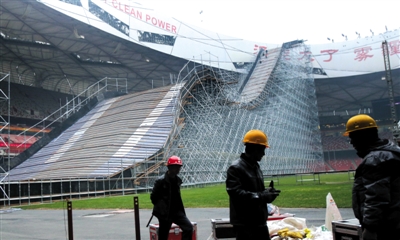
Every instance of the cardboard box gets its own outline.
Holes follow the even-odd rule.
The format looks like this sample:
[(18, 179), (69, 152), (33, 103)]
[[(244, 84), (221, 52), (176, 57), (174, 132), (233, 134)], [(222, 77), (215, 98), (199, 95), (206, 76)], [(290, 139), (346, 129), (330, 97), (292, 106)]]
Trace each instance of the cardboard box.
[(332, 222), (332, 226), (333, 240), (362, 240), (362, 231), (361, 226), (359, 223), (358, 219), (347, 219), (349, 220), (333, 221)]
[[(235, 234), (233, 229), (233, 225), (230, 224), (230, 219), (228, 218), (223, 218), (219, 219), (211, 219), (212, 230), (213, 238), (216, 239), (225, 239), (230, 238), (235, 239)], [(293, 217), (294, 215), (295, 214), (291, 214), (285, 213), (287, 214), (275, 214), (271, 216), (268, 216), (268, 221), (281, 220), (287, 217)]]
[[(179, 227), (179, 226), (173, 223), (170, 229), (169, 233), (168, 240), (181, 240), (182, 236), (182, 231)], [(159, 224), (150, 224), (149, 227), (150, 236), (150, 240), (158, 240), (159, 230)], [(192, 222), (193, 228), (192, 240), (197, 240), (197, 224), (196, 222)]]

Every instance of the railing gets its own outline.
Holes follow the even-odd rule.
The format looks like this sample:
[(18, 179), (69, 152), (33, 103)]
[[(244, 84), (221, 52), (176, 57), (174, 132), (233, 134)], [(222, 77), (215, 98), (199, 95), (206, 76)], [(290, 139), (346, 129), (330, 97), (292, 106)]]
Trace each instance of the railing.
[[(8, 106), (6, 107), (7, 111), (7, 118), (2, 118), (4, 117), (0, 115), (0, 121), (2, 126), (0, 126), (0, 132), (3, 132), (4, 129), (8, 127), (8, 129), (6, 133), (8, 140), (10, 137), (10, 97), (9, 99), (10, 91), (10, 73), (4, 73), (0, 72), (0, 82), (7, 81), (7, 89), (5, 93), (1, 88), (0, 91), (0, 106), (3, 107), (2, 104), (4, 103)], [(10, 160), (10, 148), (9, 143), (11, 141), (4, 139), (0, 134), (0, 143), (2, 146), (0, 149), (0, 160), (4, 161), (4, 157), (5, 157)]]
[(257, 65), (260, 58), (261, 58), (261, 54), (266, 50), (260, 50), (256, 58), (256, 59), (248, 73), (246, 78), (244, 80), (242, 84), (242, 85), (239, 90), (239, 94), (241, 94), (243, 90), (251, 76), (254, 70)]
[(296, 174), (296, 183), (304, 184), (302, 183), (306, 182), (311, 182), (315, 183), (320, 184), (320, 180), (319, 173), (309, 173), (307, 174)]
[[(33, 137), (35, 137), (46, 129), (50, 128), (56, 122), (65, 120), (72, 114), (76, 112), (84, 106), (95, 96), (102, 92), (109, 91), (114, 91), (127, 93), (127, 78), (110, 78), (106, 77), (91, 85), (84, 91), (69, 101), (63, 106), (49, 115), (39, 122), (29, 128), (18, 134), (18, 136), (24, 135), (25, 137), (26, 132), (36, 127), (41, 128), (41, 130), (37, 132), (33, 135), (28, 138), (17, 147), (19, 147), (23, 145)], [(49, 119), (55, 119), (48, 124), (45, 123)], [(44, 127), (38, 127), (42, 125)], [(120, 82), (124, 82), (121, 84)]]
[(267, 186), (269, 186), (267, 185), (271, 182), (269, 181), (274, 181), (275, 186), (276, 185), (279, 185), (279, 177), (281, 176), (277, 175), (263, 175), (264, 181), (264, 185)]
[[(263, 90), (256, 96), (253, 97), (255, 98), (247, 102), (242, 99), (241, 102), (243, 107), (250, 109), (256, 108), (258, 106), (263, 102), (268, 95), (267, 93), (268, 91), (264, 84)], [(252, 76), (257, 65), (260, 61), (261, 55), (264, 51), (260, 51), (255, 62), (254, 63), (251, 69), (247, 75), (239, 91), (239, 92), (242, 96), (243, 91), (248, 83), (248, 82)], [(274, 77), (275, 70), (277, 67), (280, 61), (282, 55), (283, 49), (281, 48), (277, 48), (270, 51), (270, 55), (274, 50), (279, 52), (277, 55), (272, 58), (277, 60), (276, 61), (272, 69), (268, 74), (268, 80)], [(268, 57), (266, 62), (271, 61), (271, 57)], [(255, 79), (256, 81), (259, 79)]]
[[(7, 182), (0, 182), (0, 186), (7, 193), (10, 186), (15, 185), (12, 189), (16, 194), (6, 195), (0, 189), (0, 205), (10, 202), (13, 204), (26, 205), (35, 202), (52, 202), (67, 197), (71, 199), (77, 199), (97, 197), (103, 197), (117, 195), (135, 194), (140, 193), (149, 192), (153, 186), (154, 182), (154, 177), (144, 177), (139, 180), (144, 184), (139, 187), (137, 181), (137, 176), (118, 178), (111, 178), (108, 176), (94, 178), (90, 177), (77, 179), (71, 178), (40, 180), (34, 180)], [(298, 184), (324, 184), (326, 181), (323, 176), (330, 174), (342, 173), (349, 176), (347, 183), (352, 182), (353, 171), (336, 171), (334, 172), (320, 172), (300, 174), (288, 174), (264, 175), (264, 182), (267, 186), (272, 179), (276, 185), (283, 185), (292, 184), (293, 179)], [(202, 187), (217, 184), (223, 184), (225, 181), (213, 181), (211, 182), (200, 182), (192, 183), (186, 182), (181, 186), (186, 188), (193, 187)], [(292, 177), (290, 182), (285, 181), (285, 177)]]
[(6, 172), (0, 165), (0, 189), (3, 193), (5, 198), (6, 197), (8, 200), (9, 198), (9, 197), (6, 193), (2, 186), (1, 186), (3, 183), (3, 181), (6, 177), (7, 179), (8, 173), (9, 172)]

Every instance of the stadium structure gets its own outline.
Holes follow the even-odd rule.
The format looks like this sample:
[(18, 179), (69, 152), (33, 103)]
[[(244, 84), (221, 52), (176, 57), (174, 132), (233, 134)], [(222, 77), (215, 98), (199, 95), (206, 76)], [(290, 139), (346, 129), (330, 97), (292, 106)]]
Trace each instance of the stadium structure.
[(274, 176), (344, 170), (354, 170), (358, 163), (350, 146), (341, 135), (347, 119), (356, 113), (369, 113), (379, 121), (381, 133), (390, 138), (396, 137), (398, 113), (400, 60), (400, 39), (399, 29), (368, 37), (328, 44), (310, 45), (304, 40), (293, 39), (281, 44), (263, 43), (226, 36), (190, 25), (137, 4), (133, 1), (111, 0), (44, 0), (30, 1), (15, 0), (1, 2), (1, 42), (0, 81), (1, 123), (0, 200), (5, 204), (79, 197), (134, 193), (151, 189), (155, 179), (166, 171), (164, 164), (169, 155), (178, 155), (185, 161), (181, 174), (186, 187), (224, 182), (227, 168), (243, 150), (242, 138), (249, 129), (260, 129), (266, 132), (271, 146), (260, 166), (265, 176)]

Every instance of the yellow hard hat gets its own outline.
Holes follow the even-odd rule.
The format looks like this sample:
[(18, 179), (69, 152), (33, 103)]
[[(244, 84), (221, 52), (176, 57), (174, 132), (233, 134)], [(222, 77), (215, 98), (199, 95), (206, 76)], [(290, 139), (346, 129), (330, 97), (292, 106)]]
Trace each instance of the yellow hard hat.
[(345, 136), (349, 136), (349, 133), (355, 131), (371, 128), (376, 128), (378, 127), (375, 120), (371, 117), (368, 115), (364, 114), (360, 114), (350, 118), (347, 122), (346, 127), (346, 132), (342, 135)]
[(263, 145), (268, 148), (269, 147), (267, 135), (263, 132), (264, 131), (254, 129), (247, 132), (244, 137), (243, 140), (244, 143), (249, 143)]

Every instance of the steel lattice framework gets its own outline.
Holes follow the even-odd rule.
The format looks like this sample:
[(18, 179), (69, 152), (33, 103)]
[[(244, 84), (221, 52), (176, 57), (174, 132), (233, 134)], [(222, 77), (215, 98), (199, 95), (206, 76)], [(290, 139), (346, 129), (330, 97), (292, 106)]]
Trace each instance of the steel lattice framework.
[[(186, 76), (178, 78), (170, 97), (157, 98), (156, 102), (166, 99), (171, 102), (170, 107), (156, 110), (156, 112), (164, 112), (171, 117), (162, 132), (168, 132), (164, 145), (155, 154), (140, 162), (121, 169), (121, 173), (105, 178), (71, 178), (36, 182), (16, 182), (8, 187), (4, 193), (14, 191), (7, 196), (17, 196), (11, 201), (52, 198), (52, 194), (70, 195), (103, 194), (135, 192), (140, 189), (150, 189), (154, 184), (154, 180), (166, 172), (163, 164), (170, 155), (178, 155), (184, 160), (184, 166), (180, 175), (186, 185), (194, 185), (224, 182), (226, 175), (226, 170), (244, 149), (242, 139), (246, 132), (252, 129), (260, 129), (267, 133), (271, 147), (267, 149), (265, 159), (261, 161), (262, 171), (266, 176), (301, 173), (312, 173), (324, 170), (323, 154), (319, 126), (314, 80), (311, 72), (310, 59), (303, 54), (309, 51), (301, 41), (294, 44), (284, 44), (282, 48), (273, 49), (268, 52), (260, 52), (247, 74), (243, 74), (213, 69), (202, 64), (196, 64), (189, 68), (193, 63), (189, 61), (180, 73)], [(138, 125), (148, 128), (145, 116)], [(154, 138), (148, 138), (143, 146), (147, 144), (155, 144)], [(61, 162), (68, 175), (72, 169)], [(27, 189), (21, 195), (20, 188)], [(152, 137), (157, 131), (148, 133)], [(4, 195), (2, 200), (7, 201)], [(147, 133), (145, 128), (142, 132)]]
[[(228, 166), (244, 151), (242, 140), (245, 133), (251, 129), (260, 129), (267, 133), (271, 147), (266, 150), (266, 160), (261, 161), (261, 167), (265, 175), (304, 173), (318, 171), (323, 165), (323, 158), (319, 126), (314, 80), (310, 70), (310, 59), (301, 54), (308, 51), (306, 44), (300, 43), (277, 49), (276, 62), (266, 81), (261, 85), (256, 82), (261, 78), (248, 79), (245, 83), (245, 76), (230, 75), (202, 68), (193, 69), (191, 76), (181, 80), (187, 82), (183, 90), (190, 92), (178, 102), (180, 112), (176, 127), (176, 135), (170, 148), (164, 151), (170, 155), (178, 155), (184, 160), (184, 166), (180, 175), (184, 178), (184, 182), (190, 184), (220, 182), (224, 180)], [(251, 101), (239, 89), (243, 83), (247, 86), (258, 84), (251, 96)], [(262, 70), (258, 65), (254, 70), (253, 75)], [(260, 55), (255, 64), (261, 65)]]

